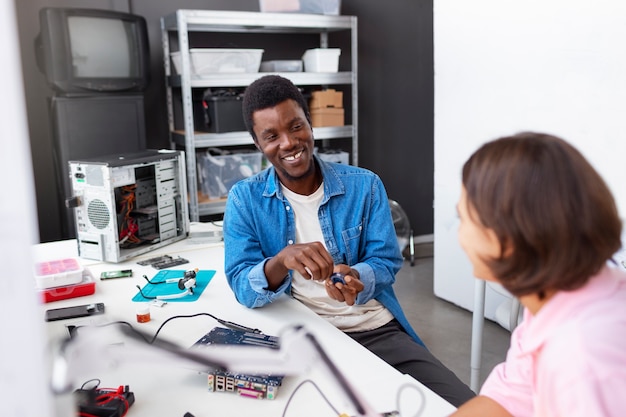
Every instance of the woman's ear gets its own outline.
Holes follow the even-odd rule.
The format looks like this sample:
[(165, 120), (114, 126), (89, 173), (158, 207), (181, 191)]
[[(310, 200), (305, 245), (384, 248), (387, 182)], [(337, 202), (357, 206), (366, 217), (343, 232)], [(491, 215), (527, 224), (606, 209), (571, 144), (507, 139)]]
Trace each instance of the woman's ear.
[(506, 258), (512, 255), (514, 251), (513, 244), (509, 238), (505, 238), (507, 239), (504, 239), (501, 245), (501, 256), (502, 258)]

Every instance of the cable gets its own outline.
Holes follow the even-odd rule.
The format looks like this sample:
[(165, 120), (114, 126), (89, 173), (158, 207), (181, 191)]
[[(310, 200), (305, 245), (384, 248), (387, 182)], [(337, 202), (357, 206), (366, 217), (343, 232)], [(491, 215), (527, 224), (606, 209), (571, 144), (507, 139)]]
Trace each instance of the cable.
[[(304, 384), (308, 383), (312, 384), (328, 405), (337, 416), (342, 414), (334, 407), (330, 401), (324, 394), (314, 381), (307, 379), (298, 384), (289, 397), (283, 411), (282, 417), (286, 416), (288, 408), (295, 395)], [(413, 417), (417, 417), (421, 416), (424, 410), (426, 402), (426, 398), (422, 390), (414, 384), (406, 383), (399, 387), (396, 399), (397, 409), (400, 410), (401, 395), (405, 389), (411, 388), (418, 392), (420, 399), (420, 405)], [(404, 415), (402, 412), (400, 415)]]
[[(209, 223), (217, 227), (223, 228), (223, 220), (212, 220), (214, 221), (210, 221)], [(190, 222), (190, 225), (199, 225), (206, 224), (206, 222)]]
[(181, 318), (190, 318), (204, 315), (212, 318), (217, 321), (217, 322), (230, 328), (234, 328), (238, 330), (259, 334), (262, 334), (261, 330), (251, 328), (232, 322), (221, 319), (209, 313), (198, 313), (190, 315), (180, 315), (171, 317), (165, 320), (159, 327), (155, 333), (153, 337), (148, 343), (152, 344), (156, 339), (159, 333), (165, 325), (169, 322), (174, 319)]
[[(101, 380), (97, 378), (93, 378), (93, 379), (88, 380), (83, 383), (80, 388), (82, 390), (93, 389), (97, 389), (101, 382)], [(97, 381), (96, 385), (92, 388), (85, 388), (86, 385), (91, 382), (95, 382), (93, 381)]]
[[(96, 326), (99, 327), (104, 327), (116, 324), (122, 324), (128, 326), (132, 332), (138, 335), (147, 343), (151, 343), (144, 335), (143, 333), (136, 330), (129, 322), (123, 321), (115, 321), (111, 322), (105, 323)], [(72, 326), (68, 326), (68, 330), (70, 331), (70, 338), (63, 341), (61, 346), (63, 350), (66, 344), (70, 343), (71, 339), (80, 328), (85, 326)], [(93, 379), (85, 382), (85, 384), (92, 381), (98, 381), (97, 387), (101, 381), (98, 379)]]
[[(147, 339), (144, 335), (144, 333), (139, 331), (133, 327), (133, 325), (125, 321), (115, 321), (99, 325), (99, 327), (103, 327), (115, 324), (122, 324), (128, 326), (133, 333), (139, 335), (147, 344), (153, 344), (163, 327), (172, 320), (179, 318), (190, 318), (200, 316), (207, 316), (212, 318), (221, 324), (232, 329), (258, 334), (264, 334), (261, 330), (255, 328), (251, 328), (237, 323), (221, 319), (209, 313), (197, 313), (190, 315), (183, 315), (173, 316), (165, 320), (159, 327), (151, 339)], [(77, 331), (81, 326), (74, 326), (71, 332)], [(72, 339), (68, 339), (63, 342), (62, 347), (71, 340)], [(94, 381), (98, 381), (98, 385), (100, 380), (94, 379), (86, 382)]]
[(157, 297), (155, 296), (148, 296), (143, 293), (141, 287), (138, 285), (135, 286), (138, 288), (139, 292), (143, 298), (150, 299), (157, 299)]
[(154, 285), (172, 283), (180, 283), (181, 280), (196, 278), (199, 269), (195, 268), (184, 272), (183, 277), (179, 277), (175, 278), (165, 279), (161, 281), (153, 281), (146, 276), (148, 275), (142, 275), (145, 280), (146, 280), (148, 284)]
[(299, 383), (289, 397), (283, 411), (282, 417), (286, 417), (287, 410), (291, 402), (295, 395), (304, 384), (309, 383), (313, 385), (313, 386), (318, 392), (327, 404), (333, 411), (336, 415), (340, 415), (340, 412), (336, 409), (318, 386), (313, 380), (307, 379)]
[(123, 394), (123, 388), (121, 385), (118, 389), (104, 388), (99, 389), (106, 392), (97, 396), (95, 400), (98, 406), (104, 406), (109, 403), (113, 401), (119, 401), (123, 404), (124, 410), (121, 417), (125, 416), (130, 406), (129, 402)]
[(154, 285), (168, 283), (165, 281), (152, 282), (144, 273), (143, 277), (149, 284), (153, 284)]
[[(400, 406), (401, 396), (403, 390), (408, 388), (412, 388), (419, 393), (420, 399), (420, 406), (415, 413), (414, 417), (419, 417), (424, 410), (426, 402), (426, 398), (424, 393), (420, 388), (413, 384), (405, 383), (399, 387), (397, 394), (396, 400), (397, 404), (397, 410), (401, 410)], [(399, 414), (404, 415), (402, 412)]]
[[(129, 391), (128, 385), (125, 386), (121, 385), (117, 388), (100, 388), (100, 379), (94, 378), (83, 383), (77, 392), (87, 392), (92, 393), (90, 399), (83, 403), (79, 401), (79, 411), (78, 415), (81, 417), (97, 417), (102, 414), (92, 414), (97, 411), (93, 409), (102, 407), (109, 410), (112, 407), (116, 408), (119, 406), (114, 402), (119, 402), (123, 410), (117, 409), (117, 411), (121, 412), (120, 417), (124, 417), (127, 413), (134, 399)], [(91, 388), (85, 388), (88, 383), (97, 381), (96, 385)], [(128, 400), (125, 394), (131, 395), (132, 401)], [(112, 406), (108, 404), (113, 403)]]

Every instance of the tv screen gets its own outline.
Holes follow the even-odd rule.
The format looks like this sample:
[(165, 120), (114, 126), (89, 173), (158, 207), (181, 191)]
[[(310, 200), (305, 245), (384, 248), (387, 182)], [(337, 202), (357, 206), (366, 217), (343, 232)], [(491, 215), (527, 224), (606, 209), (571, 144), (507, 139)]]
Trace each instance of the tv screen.
[(40, 11), (40, 33), (37, 40), (37, 53), (39, 65), (53, 88), (62, 93), (93, 93), (130, 92), (143, 91), (149, 83), (149, 52), (146, 21), (141, 16), (109, 10), (65, 8), (45, 8)]

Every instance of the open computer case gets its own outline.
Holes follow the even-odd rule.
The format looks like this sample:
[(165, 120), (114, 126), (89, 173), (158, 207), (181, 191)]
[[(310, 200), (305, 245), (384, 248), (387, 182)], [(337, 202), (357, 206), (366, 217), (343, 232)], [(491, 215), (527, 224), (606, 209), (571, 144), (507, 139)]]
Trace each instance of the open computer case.
[(189, 232), (189, 223), (184, 151), (147, 150), (135, 153), (114, 155), (107, 157), (86, 159), (78, 161), (69, 161), (70, 178), (73, 196), (67, 200), (67, 206), (73, 208), (76, 226), (79, 257), (110, 262), (120, 262), (186, 238)]

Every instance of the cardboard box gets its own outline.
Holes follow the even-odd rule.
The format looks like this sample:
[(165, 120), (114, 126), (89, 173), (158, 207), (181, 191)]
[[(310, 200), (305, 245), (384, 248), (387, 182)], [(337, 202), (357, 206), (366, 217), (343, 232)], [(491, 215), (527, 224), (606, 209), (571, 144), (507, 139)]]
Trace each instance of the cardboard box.
[(310, 109), (327, 108), (329, 107), (334, 108), (343, 108), (343, 92), (332, 89), (329, 89), (321, 91), (316, 91), (312, 92), (312, 97), (309, 104)]
[(315, 127), (344, 126), (344, 108), (329, 108), (321, 108), (311, 109), (312, 126)]

